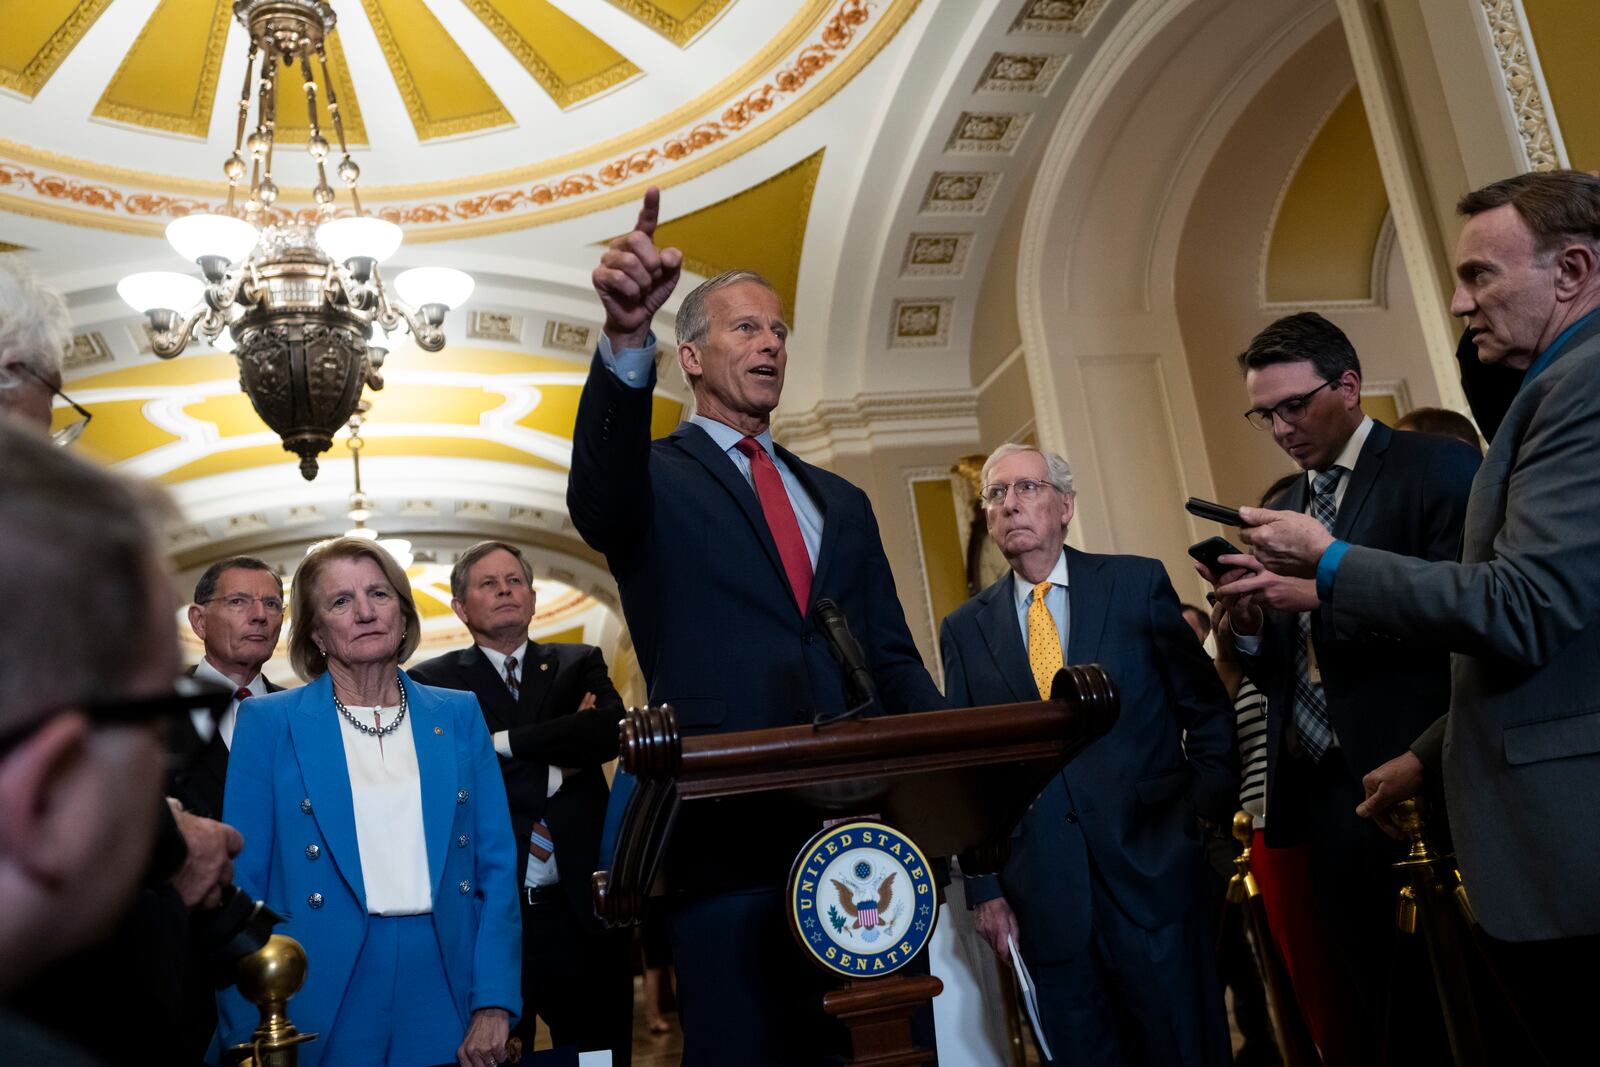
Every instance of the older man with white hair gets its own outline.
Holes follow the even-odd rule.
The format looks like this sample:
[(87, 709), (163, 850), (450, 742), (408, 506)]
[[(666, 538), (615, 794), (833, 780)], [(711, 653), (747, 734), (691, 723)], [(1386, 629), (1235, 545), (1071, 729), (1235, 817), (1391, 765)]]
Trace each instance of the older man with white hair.
[(0, 255), (0, 412), (16, 417), (21, 425), (47, 429), (51, 425), (53, 400), (62, 385), (62, 357), (72, 335), (71, 321), (63, 296), (41, 284), (35, 272), (15, 254)]
[(999, 447), (985, 463), (981, 493), (990, 534), (1013, 570), (945, 618), (940, 634), (948, 699), (960, 707), (1040, 700), (1064, 663), (1100, 663), (1119, 687), (1120, 719), (1047, 784), (1015, 831), (1007, 865), (999, 875), (966, 880), (976, 927), (1004, 959), (1015, 941), (1037, 984), (1042, 1027), (1056, 1061), (1075, 1065), (1141, 1063), (1214, 1067), (1231, 1062), (1222, 994), (1206, 933), (1206, 868), (1197, 817), (1219, 822), (1231, 816), (1238, 792), (1232, 711), (1215, 669), (1192, 634), (1163, 566), (1152, 558), (1084, 553), (1063, 544), (1076, 506), (1071, 471), (1064, 457), (1014, 443)]

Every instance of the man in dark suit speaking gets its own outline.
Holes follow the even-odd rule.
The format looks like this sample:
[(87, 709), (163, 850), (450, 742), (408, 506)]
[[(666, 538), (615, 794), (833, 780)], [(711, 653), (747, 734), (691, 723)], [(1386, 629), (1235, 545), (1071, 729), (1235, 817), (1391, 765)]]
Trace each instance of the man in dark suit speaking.
[(616, 1067), (630, 1064), (632, 1033), (631, 936), (625, 931), (605, 931), (593, 916), (588, 878), (595, 869), (609, 790), (601, 766), (616, 756), (622, 704), (598, 647), (574, 643), (537, 643), (527, 636), (536, 605), (531, 568), (516, 546), (488, 540), (466, 550), (451, 569), (452, 607), (471, 632), (476, 644), (423, 662), (408, 672), (417, 682), (476, 694), (501, 761), (515, 840), (520, 843), (518, 865), (522, 904), (524, 1013), (518, 1029), (526, 1048), (533, 1048), (535, 1016), (545, 1019), (555, 1048), (610, 1049)]
[(1089, 554), (1063, 546), (1075, 501), (1070, 467), (1062, 457), (1015, 444), (1000, 446), (984, 464), (982, 495), (990, 534), (1013, 570), (948, 616), (940, 629), (948, 696), (956, 704), (975, 706), (1041, 699), (1063, 663), (1102, 663), (1119, 689), (1122, 710), (1116, 724), (1048, 783), (1018, 825), (1003, 873), (966, 881), (976, 927), (1004, 960), (1014, 938), (1038, 987), (1041, 1021), (1055, 1060), (1073, 1065), (1138, 1063), (1220, 1067), (1230, 1062), (1228, 1028), (1203, 914), (1207, 873), (1196, 817), (1227, 821), (1238, 804), (1233, 712), (1217, 674), (1182, 614), (1177, 597), (1159, 561), (1131, 556)]
[[(685, 735), (812, 722), (813, 715), (844, 712), (843, 675), (815, 624), (813, 608), (821, 598), (835, 601), (860, 645), (878, 695), (871, 712), (921, 711), (945, 706), (909, 635), (871, 507), (860, 489), (773, 444), (768, 423), (783, 389), (788, 328), (777, 294), (756, 274), (735, 271), (707, 281), (685, 299), (677, 315), (677, 362), (693, 389), (696, 415), (666, 438), (651, 443), (649, 432), (656, 342), (649, 324), (679, 281), (682, 253), (653, 246), (660, 194), (649, 191), (634, 230), (610, 244), (592, 278), (605, 311), (604, 331), (578, 409), (568, 500), (572, 520), (586, 541), (607, 556), (653, 703), (673, 704)], [(747, 804), (749, 833), (715, 837), (685, 819), (675, 829), (668, 865), (668, 921), (678, 978), (686, 1064), (812, 1064), (827, 1021), (817, 1005), (820, 979), (801, 959), (785, 927), (781, 887), (791, 861), (817, 824), (774, 804), (758, 812)]]

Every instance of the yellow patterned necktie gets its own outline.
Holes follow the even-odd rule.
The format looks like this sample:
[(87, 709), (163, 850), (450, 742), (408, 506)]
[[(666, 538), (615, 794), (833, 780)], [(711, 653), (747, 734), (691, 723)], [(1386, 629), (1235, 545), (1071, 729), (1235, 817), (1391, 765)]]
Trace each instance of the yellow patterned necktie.
[(1045, 596), (1053, 584), (1047, 579), (1034, 587), (1028, 613), (1028, 640), (1030, 665), (1041, 699), (1049, 699), (1053, 678), (1064, 665), (1060, 635), (1056, 623), (1045, 602)]

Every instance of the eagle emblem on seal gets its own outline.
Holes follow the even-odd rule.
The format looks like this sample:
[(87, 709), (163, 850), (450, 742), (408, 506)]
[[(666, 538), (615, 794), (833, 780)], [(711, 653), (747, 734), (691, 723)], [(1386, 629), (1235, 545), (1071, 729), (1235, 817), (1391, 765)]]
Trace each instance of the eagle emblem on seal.
[(862, 938), (869, 943), (875, 942), (880, 935), (879, 924), (882, 918), (882, 933), (891, 933), (892, 920), (888, 918), (887, 912), (893, 899), (896, 871), (890, 871), (873, 886), (869, 882), (873, 873), (872, 867), (864, 861), (857, 863), (852, 873), (863, 880), (830, 878), (838, 893), (840, 905), (851, 918), (850, 929), (862, 931)]

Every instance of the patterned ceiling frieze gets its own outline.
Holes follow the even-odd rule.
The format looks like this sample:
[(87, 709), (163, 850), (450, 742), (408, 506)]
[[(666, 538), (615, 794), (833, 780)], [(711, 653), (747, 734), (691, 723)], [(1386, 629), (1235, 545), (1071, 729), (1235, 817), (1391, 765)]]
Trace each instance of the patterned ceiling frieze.
[(1047, 94), (1066, 62), (1063, 55), (1038, 55), (1007, 53), (996, 53), (991, 59), (977, 86), (978, 92), (999, 92)]
[(609, 0), (612, 4), (681, 47), (687, 44), (721, 14), (730, 0), (681, 0), (666, 4), (649, 0)]
[(1086, 33), (1105, 4), (1105, 0), (1027, 0), (1013, 27), (1013, 32), (1028, 33)]
[(11, 11), (6, 14), (6, 37), (0, 44), (0, 86), (30, 97), (35, 96), (67, 56), (110, 4), (111, 0), (32, 0), (26, 13)]
[(953, 300), (947, 298), (895, 300), (891, 317), (891, 334), (888, 345), (892, 348), (939, 348), (949, 345), (949, 331)]
[(1548, 171), (1564, 166), (1551, 132), (1546, 106), (1519, 14), (1520, 5), (1512, 0), (1479, 0), (1499, 62), (1504, 87), (1530, 171)]
[(934, 174), (924, 195), (920, 210), (926, 213), (980, 214), (985, 213), (999, 183), (1000, 174), (987, 172), (941, 172)]
[(961, 112), (946, 145), (946, 152), (988, 152), (1011, 153), (1020, 142), (1031, 116), (1024, 113), (1001, 113)]
[(910, 238), (900, 272), (902, 277), (959, 277), (963, 274), (973, 238), (971, 233), (913, 233)]
[[(819, 27), (777, 58), (761, 84), (707, 110), (651, 144), (615, 155), (599, 166), (524, 185), (456, 198), (397, 202), (397, 189), (375, 186), (363, 189), (363, 200), (373, 212), (406, 227), (410, 241), (453, 239), (558, 221), (632, 200), (644, 183), (668, 186), (694, 178), (766, 142), (828, 100), (888, 43), (918, 5), (919, 0), (841, 0)], [(225, 191), (220, 184), (184, 182), (184, 191), (214, 190), (210, 197), (172, 195), (162, 177), (98, 168), (99, 181), (87, 181), (26, 160), (36, 158), (60, 160), (0, 141), (0, 208), (67, 222), (143, 234), (157, 234), (170, 219), (198, 211), (215, 210)], [(276, 220), (313, 221), (317, 215), (306, 194), (304, 208), (293, 204), (310, 190), (282, 189)], [(398, 0), (362, 0), (370, 8)], [(143, 188), (128, 189), (127, 182), (143, 178)], [(457, 184), (471, 187), (479, 178)]]

